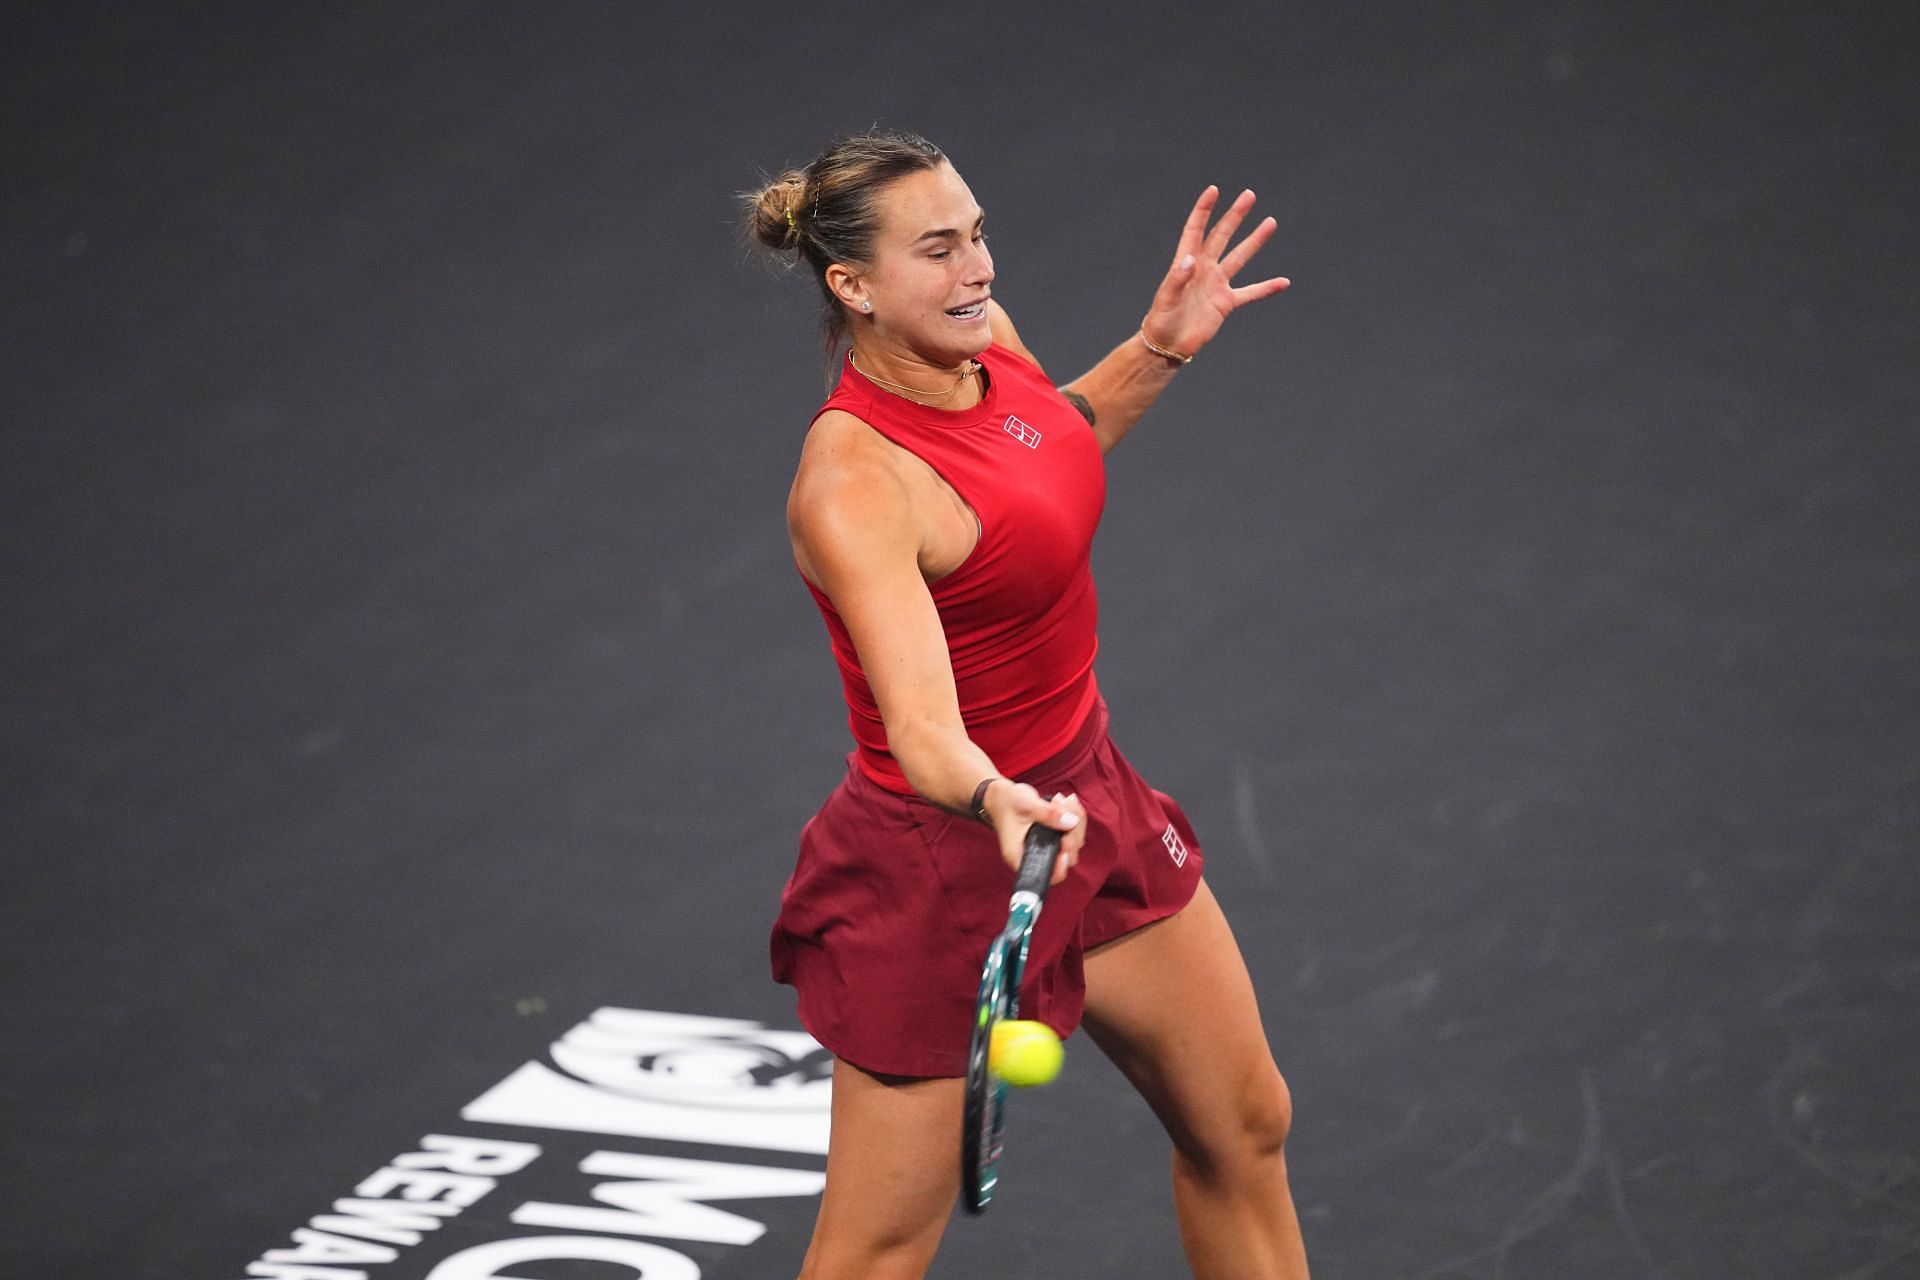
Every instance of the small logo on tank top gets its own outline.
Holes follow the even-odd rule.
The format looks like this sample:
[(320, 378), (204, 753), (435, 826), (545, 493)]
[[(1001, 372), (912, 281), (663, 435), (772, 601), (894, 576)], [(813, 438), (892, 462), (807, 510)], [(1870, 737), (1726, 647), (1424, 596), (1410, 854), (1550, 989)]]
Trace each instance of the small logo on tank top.
[(1009, 415), (1004, 425), (1005, 431), (1030, 448), (1037, 448), (1042, 438), (1041, 433), (1027, 424), (1016, 416)]
[(1177, 867), (1183, 867), (1188, 856), (1188, 852), (1181, 838), (1171, 823), (1167, 827), (1161, 838), (1170, 856)]

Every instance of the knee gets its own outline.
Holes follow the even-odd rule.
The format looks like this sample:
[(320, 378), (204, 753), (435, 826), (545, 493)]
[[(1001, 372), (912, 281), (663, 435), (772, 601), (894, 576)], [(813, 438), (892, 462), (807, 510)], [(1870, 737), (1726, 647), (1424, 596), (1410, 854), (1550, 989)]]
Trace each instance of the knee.
[(1293, 1108), (1290, 1090), (1277, 1068), (1270, 1068), (1265, 1078), (1249, 1089), (1243, 1100), (1239, 1118), (1239, 1130), (1242, 1148), (1254, 1159), (1280, 1158), (1292, 1126)]
[(1265, 1166), (1284, 1165), (1284, 1145), (1292, 1127), (1293, 1110), (1290, 1090), (1277, 1068), (1270, 1067), (1236, 1091), (1213, 1121), (1184, 1134), (1175, 1143), (1176, 1160), (1195, 1176), (1210, 1180), (1221, 1175), (1234, 1175)]

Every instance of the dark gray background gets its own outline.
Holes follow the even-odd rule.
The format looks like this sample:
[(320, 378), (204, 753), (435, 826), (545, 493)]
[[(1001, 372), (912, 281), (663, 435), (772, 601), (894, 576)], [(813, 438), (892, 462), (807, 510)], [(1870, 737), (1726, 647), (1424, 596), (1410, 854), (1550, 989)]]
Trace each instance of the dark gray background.
[[(1291, 1168), (1320, 1277), (1920, 1276), (1920, 888), (1920, 530), (1916, 530), (1916, 26), (1911, 5), (1528, 4), (1196, 7), (529, 6), (64, 7), (12, 15), (0, 29), (5, 339), (0, 351), (0, 752), (4, 752), (3, 1271), (44, 1276), (230, 1275), (601, 1004), (793, 1021), (790, 994), (767, 981), (763, 939), (800, 825), (839, 775), (846, 737), (826, 641), (784, 547), (783, 493), (821, 383), (811, 287), (756, 266), (736, 235), (733, 195), (850, 128), (907, 126), (943, 144), (989, 211), (1002, 300), (1062, 382), (1130, 332), (1202, 184), (1252, 185), (1282, 227), (1260, 262), (1296, 288), (1234, 319), (1110, 462), (1101, 676), (1128, 754), (1194, 815), (1298, 1102)], [(1022, 1108), (1017, 1162), (990, 1229), (956, 1223), (935, 1274), (1177, 1275), (1158, 1130), (1083, 1039), (1061, 1084)], [(777, 1230), (756, 1254), (711, 1255), (709, 1275), (791, 1272), (809, 1206), (766, 1205)]]

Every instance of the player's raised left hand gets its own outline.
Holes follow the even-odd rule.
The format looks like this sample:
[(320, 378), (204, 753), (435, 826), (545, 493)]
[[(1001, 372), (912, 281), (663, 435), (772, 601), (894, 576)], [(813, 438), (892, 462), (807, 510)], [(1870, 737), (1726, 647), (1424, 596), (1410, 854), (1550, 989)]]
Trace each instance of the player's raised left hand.
[(1171, 267), (1158, 288), (1141, 329), (1153, 344), (1191, 357), (1214, 337), (1227, 317), (1240, 306), (1274, 295), (1290, 286), (1288, 277), (1275, 277), (1236, 287), (1232, 281), (1273, 234), (1278, 223), (1270, 216), (1259, 222), (1236, 246), (1230, 243), (1256, 201), (1252, 190), (1244, 190), (1209, 229), (1220, 191), (1211, 184), (1201, 193), (1185, 222)]

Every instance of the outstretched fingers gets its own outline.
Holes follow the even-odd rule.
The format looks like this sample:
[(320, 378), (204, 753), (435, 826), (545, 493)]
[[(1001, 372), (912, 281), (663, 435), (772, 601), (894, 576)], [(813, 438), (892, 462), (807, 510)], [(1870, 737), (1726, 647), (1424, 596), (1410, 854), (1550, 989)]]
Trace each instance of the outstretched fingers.
[(1242, 305), (1277, 294), (1290, 286), (1289, 279), (1278, 276), (1236, 287), (1231, 282), (1276, 233), (1277, 221), (1271, 217), (1262, 218), (1235, 244), (1235, 240), (1257, 201), (1252, 189), (1242, 190), (1223, 211), (1218, 209), (1220, 187), (1211, 184), (1201, 192), (1185, 222), (1172, 268), (1156, 293), (1152, 314), (1163, 314), (1168, 323), (1158, 331), (1182, 339), (1192, 350), (1210, 340), (1225, 315)]
[(1269, 240), (1277, 228), (1277, 221), (1270, 216), (1262, 221), (1236, 246), (1221, 261), (1221, 268), (1229, 279), (1236, 275)]
[(1176, 264), (1201, 250), (1207, 227), (1219, 194), (1219, 187), (1210, 184), (1200, 194), (1183, 227), (1175, 254)]
[(1291, 282), (1287, 277), (1275, 277), (1260, 282), (1234, 288), (1231, 292), (1236, 307), (1271, 296), (1287, 289)]
[(1255, 201), (1255, 195), (1249, 188), (1241, 192), (1207, 236), (1205, 242), (1205, 255), (1215, 260), (1220, 260), (1232, 238)]

